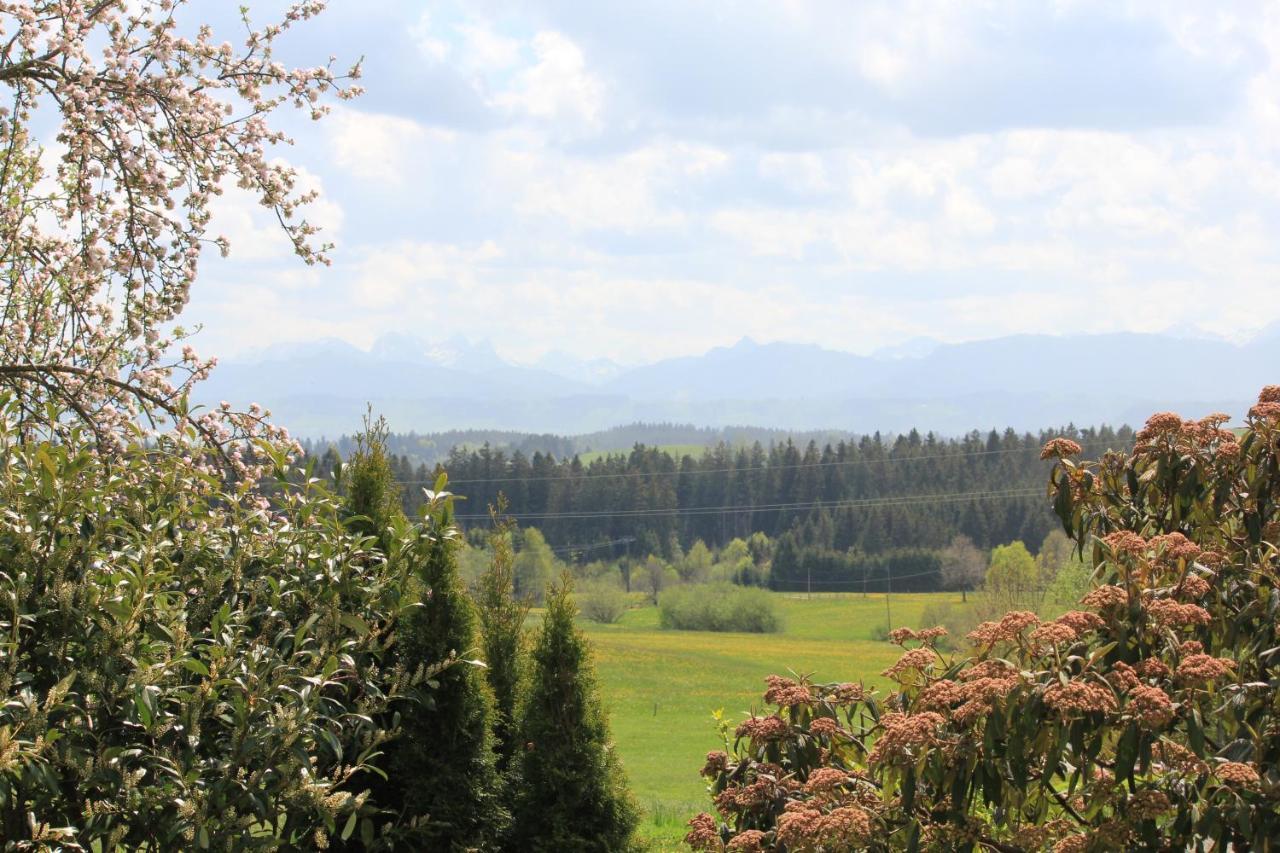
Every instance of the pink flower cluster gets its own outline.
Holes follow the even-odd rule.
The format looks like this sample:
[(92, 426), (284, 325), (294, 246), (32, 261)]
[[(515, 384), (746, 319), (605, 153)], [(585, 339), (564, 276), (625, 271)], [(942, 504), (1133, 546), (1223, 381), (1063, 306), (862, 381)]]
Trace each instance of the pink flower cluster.
[(813, 700), (812, 692), (809, 686), (788, 678), (776, 675), (770, 675), (766, 677), (767, 688), (764, 697), (766, 703), (782, 707), (792, 707), (812, 704)]
[[(276, 149), (289, 139), (269, 124), (270, 117), (289, 104), (317, 119), (328, 110), (321, 99), (355, 97), (359, 66), (338, 73), (330, 66), (290, 69), (273, 56), (280, 37), (324, 8), (317, 0), (296, 3), (277, 25), (242, 32), (240, 49), (215, 39), (212, 27), (190, 27), (189, 0), (90, 3), (61, 0), (2, 0), (0, 26), (7, 38), (0, 69), (12, 106), (0, 109), (0, 145), (6, 150), (6, 167), (0, 175), (0, 244), (5, 247), (5, 284), (0, 293), (0, 387), (17, 395), (46, 437), (67, 438), (75, 425), (90, 430), (100, 451), (121, 453), (143, 421), (152, 435), (197, 459), (210, 453), (248, 480), (263, 470), (243, 447), (259, 438), (293, 451), (288, 436), (264, 423), (265, 413), (250, 411), (232, 419), (219, 411), (201, 416), (187, 411), (184, 398), (215, 364), (198, 357), (175, 322), (188, 303), (205, 245), (227, 243), (206, 233), (213, 203), (229, 183), (248, 191), (278, 220), (296, 252), (306, 263), (328, 263), (315, 226), (299, 216), (316, 194), (300, 188), (297, 173), (276, 159)], [(42, 141), (57, 138), (56, 160), (40, 149)], [(46, 402), (59, 414), (45, 418)]]
[(1039, 623), (1039, 619), (1034, 613), (1027, 611), (1012, 611), (1005, 614), (999, 622), (989, 621), (981, 624), (966, 636), (975, 646), (988, 647), (1003, 642), (1010, 642), (1020, 637), (1025, 629)]
[(936, 712), (925, 711), (915, 714), (887, 713), (881, 718), (882, 732), (872, 748), (867, 760), (869, 765), (892, 762), (918, 754), (920, 750), (938, 743), (938, 729), (944, 724), (944, 718)]
[(1059, 437), (1051, 440), (1045, 444), (1040, 454), (1040, 459), (1045, 460), (1056, 458), (1060, 459), (1078, 455), (1082, 452), (1082, 447), (1075, 441)]

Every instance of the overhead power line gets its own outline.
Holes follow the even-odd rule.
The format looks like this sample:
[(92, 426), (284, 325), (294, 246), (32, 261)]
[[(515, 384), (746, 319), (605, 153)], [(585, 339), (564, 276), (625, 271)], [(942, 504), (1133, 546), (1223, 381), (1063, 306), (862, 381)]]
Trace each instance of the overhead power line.
[(636, 537), (623, 537), (613, 540), (587, 545), (580, 545), (560, 546), (549, 549), (555, 553), (584, 553), (618, 545), (632, 543), (636, 541)]
[[(635, 509), (631, 510), (593, 510), (513, 514), (519, 521), (565, 519), (708, 515), (733, 512), (760, 512), (799, 509), (821, 509), (866, 508), (952, 502), (980, 499), (1005, 499), (1022, 498), (1045, 495), (1045, 489), (1036, 487), (1009, 490), (945, 493), (831, 501), (812, 501), (785, 503)], [(490, 518), (489, 514), (456, 514), (458, 520), (481, 520)]]
[[(1006, 455), (1018, 453), (1040, 453), (1041, 447), (1020, 447), (994, 450), (930, 453), (913, 456), (888, 457), (880, 459), (833, 460), (824, 462), (798, 463), (744, 468), (730, 467), (707, 469), (660, 471), (634, 471), (524, 477), (513, 475), (484, 478), (449, 479), (450, 486), (492, 483), (576, 481), (586, 480), (694, 476), (734, 472), (767, 474), (774, 471), (832, 467), (854, 467), (911, 462), (946, 461), (957, 459)], [(436, 478), (417, 478), (394, 481), (399, 485), (433, 485)], [(1095, 443), (1084, 445), (1084, 449), (1100, 448), (1112, 449), (1109, 444)]]
[(799, 592), (806, 591), (809, 586), (854, 586), (865, 583), (880, 583), (886, 580), (899, 581), (928, 576), (938, 576), (938, 571), (915, 572), (907, 575), (896, 575), (889, 573), (882, 575), (869, 574), (864, 578), (861, 574), (847, 580), (819, 580), (809, 581), (804, 579), (781, 581), (774, 579), (770, 579), (771, 584), (793, 585), (798, 589), (775, 589), (781, 592)]

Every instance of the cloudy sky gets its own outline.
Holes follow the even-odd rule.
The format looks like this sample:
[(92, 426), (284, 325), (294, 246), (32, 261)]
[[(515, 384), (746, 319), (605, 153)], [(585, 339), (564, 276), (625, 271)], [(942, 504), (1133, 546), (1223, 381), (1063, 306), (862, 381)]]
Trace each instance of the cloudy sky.
[(364, 56), (366, 95), (317, 124), (288, 119), (298, 144), (286, 154), (325, 195), (312, 214), (337, 244), (332, 268), (304, 268), (247, 200), (232, 193), (222, 200), (214, 228), (233, 240), (232, 260), (207, 260), (188, 319), (204, 322), (200, 350), (229, 355), (269, 342), (335, 336), (363, 346), (385, 331), (491, 339), (502, 354), (529, 362), (551, 350), (634, 363), (698, 352), (748, 336), (865, 352), (921, 336), (957, 341), (1021, 332), (1193, 331), (1240, 339), (1280, 317), (1280, 6), (1274, 3), (854, 2), (847, 0), (648, 0), (644, 2), (332, 0), (330, 10), (289, 44), (290, 59), (305, 64)]

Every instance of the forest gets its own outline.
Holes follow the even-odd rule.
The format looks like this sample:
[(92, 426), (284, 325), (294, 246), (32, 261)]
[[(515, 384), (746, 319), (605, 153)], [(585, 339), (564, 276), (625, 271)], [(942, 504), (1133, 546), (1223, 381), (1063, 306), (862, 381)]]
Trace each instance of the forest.
[[(814, 439), (801, 446), (791, 439), (734, 446), (721, 441), (696, 454), (637, 444), (629, 453), (598, 454), (584, 465), (581, 456), (458, 446), (437, 466), (413, 465), (408, 454), (390, 454), (406, 512), (413, 513), (422, 500), (422, 489), (446, 471), (452, 488), (467, 500), (457, 517), (464, 527), (485, 527), (491, 522), (487, 509), (502, 503), (507, 514), (522, 526), (536, 527), (549, 546), (566, 560), (642, 560), (650, 554), (673, 563), (700, 542), (714, 550), (761, 533), (772, 542), (770, 577), (740, 578), (745, 583), (765, 583), (777, 590), (882, 591), (894, 576), (903, 579), (900, 591), (937, 589), (940, 585), (938, 553), (960, 535), (985, 550), (1019, 539), (1036, 547), (1057, 524), (1045, 499), (1044, 484), (1050, 465), (1038, 456), (1049, 437), (1067, 435), (1098, 455), (1131, 448), (1134, 434), (1130, 427), (1067, 428), (1032, 434), (993, 431), (949, 438), (914, 431), (890, 438), (877, 434), (820, 445)], [(336, 446), (311, 456), (312, 476), (331, 478), (342, 460)], [(405, 445), (389, 436), (387, 448)]]

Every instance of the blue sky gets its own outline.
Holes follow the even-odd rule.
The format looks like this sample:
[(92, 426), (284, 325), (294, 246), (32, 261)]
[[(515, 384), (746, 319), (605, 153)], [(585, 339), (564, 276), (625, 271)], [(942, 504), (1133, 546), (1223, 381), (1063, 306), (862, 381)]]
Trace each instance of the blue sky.
[(203, 322), (199, 350), (228, 356), (269, 342), (334, 336), (365, 346), (384, 331), (491, 339), (502, 354), (529, 362), (552, 350), (631, 363), (698, 352), (748, 336), (866, 352), (922, 335), (953, 342), (1014, 333), (1190, 330), (1239, 340), (1280, 317), (1280, 12), (1276, 4), (1026, 2), (625, 2), (333, 0), (330, 10), (288, 44), (289, 59), (305, 64), (364, 56), (366, 96), (337, 108), (320, 124), (289, 118), (297, 144), (283, 154), (325, 195), (312, 214), (338, 245), (330, 268), (303, 268), (248, 199), (232, 191), (220, 200), (213, 228), (232, 239), (231, 260), (208, 259), (186, 320)]

